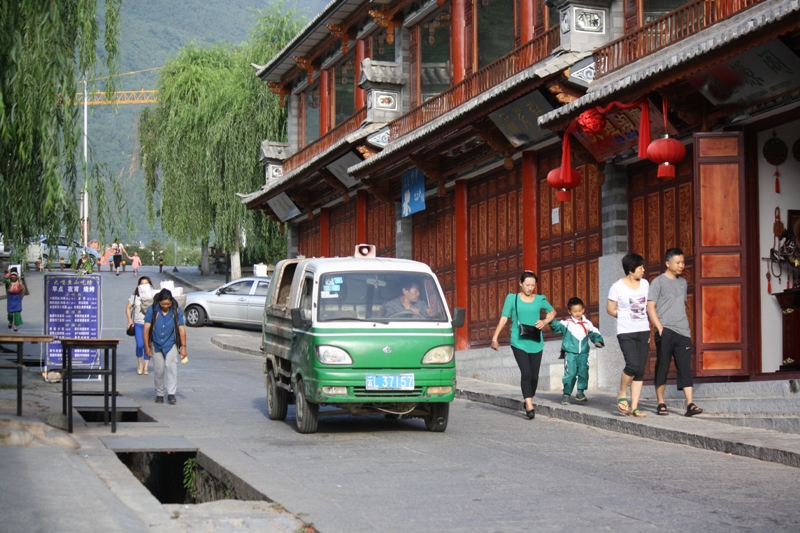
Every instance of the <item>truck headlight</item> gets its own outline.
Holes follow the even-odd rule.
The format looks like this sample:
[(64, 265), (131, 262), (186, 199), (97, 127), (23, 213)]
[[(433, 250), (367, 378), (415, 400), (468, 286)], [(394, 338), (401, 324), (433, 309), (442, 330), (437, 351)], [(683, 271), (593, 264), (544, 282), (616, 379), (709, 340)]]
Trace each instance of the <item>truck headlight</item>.
[(445, 364), (450, 363), (453, 359), (455, 350), (453, 345), (443, 345), (430, 349), (424, 356), (422, 360), (422, 364)]
[(348, 365), (353, 363), (351, 356), (344, 350), (340, 348), (332, 346), (324, 346), (317, 346), (316, 351), (318, 361), (324, 364), (337, 365)]

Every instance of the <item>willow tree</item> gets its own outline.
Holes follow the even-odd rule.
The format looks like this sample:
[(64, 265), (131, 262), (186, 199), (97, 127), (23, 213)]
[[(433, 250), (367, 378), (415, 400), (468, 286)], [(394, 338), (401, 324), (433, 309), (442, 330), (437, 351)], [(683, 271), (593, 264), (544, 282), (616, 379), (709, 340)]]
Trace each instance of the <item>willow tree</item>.
[[(77, 232), (79, 226), (78, 197), (84, 181), (79, 179), (81, 166), (77, 157), (81, 139), (80, 108), (75, 101), (79, 80), (95, 75), (100, 66), (97, 49), (101, 36), (96, 0), (15, 0), (0, 2), (0, 192), (0, 233), (16, 243), (39, 233)], [(112, 76), (106, 87), (108, 94), (114, 90), (114, 75), (117, 69), (120, 0), (105, 0), (105, 25), (103, 33), (104, 66)]]
[(294, 9), (278, 1), (262, 12), (258, 22), (249, 39), (242, 46), (218, 45), (210, 47), (186, 46), (162, 70), (158, 79), (159, 103), (152, 109), (143, 110), (140, 121), (141, 158), (147, 185), (148, 215), (152, 225), (156, 215), (160, 215), (162, 226), (169, 235), (184, 243), (202, 242), (202, 272), (207, 275), (207, 246), (213, 233), (216, 246), (231, 253), (234, 278), (239, 276), (239, 251), (243, 242), (264, 259), (274, 259), (267, 254), (284, 240), (274, 223), (265, 219), (262, 214), (245, 210), (235, 193), (256, 191), (263, 183), (263, 168), (258, 162), (259, 145), (263, 139), (280, 140), (286, 139), (286, 117), (276, 97), (255, 75), (250, 63), (262, 63), (276, 54), (300, 30), (302, 22)]

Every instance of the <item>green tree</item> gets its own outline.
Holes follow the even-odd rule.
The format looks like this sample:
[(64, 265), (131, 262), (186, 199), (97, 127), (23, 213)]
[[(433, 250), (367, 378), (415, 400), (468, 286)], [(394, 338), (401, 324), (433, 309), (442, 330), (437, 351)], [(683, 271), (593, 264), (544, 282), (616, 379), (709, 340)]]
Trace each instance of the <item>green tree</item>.
[[(94, 76), (99, 68), (97, 46), (102, 36), (104, 55), (103, 65), (110, 75), (105, 88), (109, 93), (114, 91), (118, 57), (117, 43), (121, 0), (105, 0), (105, 26), (101, 37), (96, 0), (14, 0), (0, 2), (0, 191), (0, 231), (9, 241), (20, 242), (38, 233), (56, 234), (65, 230), (77, 234), (79, 219), (77, 200), (84, 182), (79, 177), (78, 149), (81, 138), (80, 107), (76, 105), (75, 96), (79, 80)], [(84, 176), (96, 183), (99, 170), (84, 169)]]
[(279, 106), (277, 97), (254, 75), (252, 63), (262, 63), (276, 54), (299, 31), (303, 23), (294, 8), (279, 0), (263, 11), (249, 39), (241, 46), (222, 44), (209, 47), (187, 46), (161, 70), (158, 83), (159, 105), (142, 111), (140, 122), (140, 151), (148, 192), (148, 215), (152, 224), (156, 216), (160, 216), (164, 230), (179, 241), (187, 244), (200, 241), (203, 249), (202, 272), (207, 275), (207, 249), (212, 233), (217, 247), (232, 253), (233, 275), (237, 275), (239, 252), (243, 239), (251, 252), (257, 249), (267, 261), (277, 248), (285, 248), (285, 239), (277, 230), (277, 225), (260, 214), (246, 210), (235, 194), (257, 190), (263, 183), (263, 168), (258, 162), (258, 150), (263, 139), (281, 140), (286, 138), (286, 114)]

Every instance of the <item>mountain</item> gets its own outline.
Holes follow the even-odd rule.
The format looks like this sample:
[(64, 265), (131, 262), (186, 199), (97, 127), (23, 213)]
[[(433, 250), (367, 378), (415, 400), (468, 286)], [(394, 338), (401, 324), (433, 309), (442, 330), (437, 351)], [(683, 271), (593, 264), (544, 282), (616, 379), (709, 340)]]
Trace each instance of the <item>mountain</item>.
[[(120, 66), (117, 90), (155, 89), (159, 68), (182, 47), (190, 43), (206, 45), (222, 41), (238, 44), (246, 40), (258, 17), (258, 10), (266, 7), (271, 3), (264, 0), (124, 0), (121, 9)], [(88, 137), (90, 146), (97, 160), (105, 164), (114, 178), (120, 183), (124, 196), (122, 211), (127, 209), (136, 227), (135, 231), (130, 234), (118, 224), (106, 235), (107, 240), (119, 235), (123, 240), (148, 242), (155, 237), (165, 239), (157, 222), (152, 231), (146, 217), (143, 173), (139, 167), (136, 134), (137, 117), (146, 104), (128, 104), (113, 106), (89, 106)], [(297, 0), (298, 9), (308, 18), (313, 17), (327, 4), (327, 0)], [(119, 207), (113, 197), (112, 188), (107, 184), (106, 189), (111, 205), (116, 211)], [(96, 90), (103, 90), (102, 80), (98, 80)], [(98, 9), (102, 11), (104, 0), (98, 0)]]

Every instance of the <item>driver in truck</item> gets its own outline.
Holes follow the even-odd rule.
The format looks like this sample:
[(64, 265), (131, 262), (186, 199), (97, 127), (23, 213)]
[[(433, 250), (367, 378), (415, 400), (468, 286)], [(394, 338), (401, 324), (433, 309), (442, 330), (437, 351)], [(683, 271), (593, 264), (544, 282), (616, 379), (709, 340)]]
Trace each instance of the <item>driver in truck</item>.
[(427, 306), (425, 302), (420, 300), (420, 288), (417, 282), (410, 279), (401, 284), (401, 294), (396, 298), (385, 303), (383, 307), (383, 317), (404, 316), (433, 317), (436, 314), (434, 309)]

